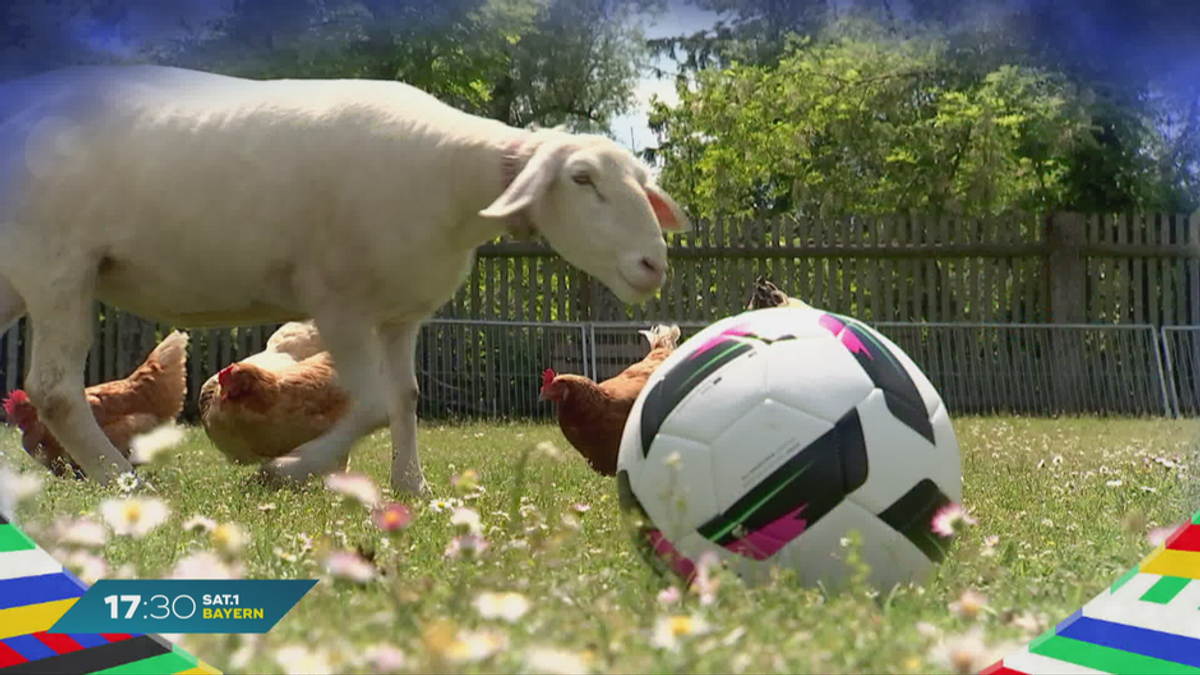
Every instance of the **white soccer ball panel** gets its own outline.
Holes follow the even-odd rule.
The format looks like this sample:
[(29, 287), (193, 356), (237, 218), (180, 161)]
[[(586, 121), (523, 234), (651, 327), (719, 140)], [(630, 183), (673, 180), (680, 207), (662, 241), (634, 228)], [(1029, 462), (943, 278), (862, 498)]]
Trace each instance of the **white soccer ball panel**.
[(936, 463), (939, 471), (945, 478), (945, 483), (931, 474), (930, 479), (935, 480), (945, 495), (953, 502), (962, 503), (962, 463), (960, 450), (950, 416), (944, 404), (939, 399), (939, 404), (931, 419), (935, 435), (938, 459)]
[(712, 443), (712, 463), (715, 477), (716, 507), (710, 516), (728, 509), (743, 495), (785, 462), (832, 428), (832, 423), (789, 406), (772, 400), (764, 400), (732, 425)]
[(745, 415), (766, 397), (768, 360), (765, 356), (766, 350), (754, 349), (723, 365), (690, 392), (665, 419), (659, 432), (708, 443), (715, 440), (736, 421)]
[[(630, 484), (652, 522), (671, 540), (678, 539), (688, 532), (694, 532), (700, 524), (712, 518), (717, 511), (711, 445), (660, 433), (653, 442), (649, 456), (644, 458), (637, 473), (631, 476)], [(679, 454), (678, 463), (666, 461), (675, 453)]]
[(820, 329), (822, 334), (811, 338), (774, 343), (766, 352), (768, 389), (770, 397), (791, 407), (830, 422), (836, 422), (874, 390), (874, 385), (849, 350), (827, 331)]
[(849, 580), (852, 571), (845, 562), (847, 550), (840, 542), (853, 530), (859, 532), (862, 544), (859, 550), (860, 559), (871, 567), (868, 582), (877, 588), (889, 589), (896, 584), (924, 581), (933, 566), (931, 560), (903, 535), (851, 500), (845, 500), (767, 562), (782, 567), (786, 566), (796, 570), (798, 579), (803, 585), (811, 586), (819, 583), (833, 589)]
[[(901, 422), (889, 409), (882, 390), (875, 390), (858, 405), (869, 462), (867, 481), (849, 497), (873, 513), (881, 513), (923, 479), (932, 479), (946, 495), (961, 492), (961, 469), (956, 444), (948, 448), (930, 443), (928, 439)], [(938, 431), (935, 425), (934, 430), (936, 440)]]

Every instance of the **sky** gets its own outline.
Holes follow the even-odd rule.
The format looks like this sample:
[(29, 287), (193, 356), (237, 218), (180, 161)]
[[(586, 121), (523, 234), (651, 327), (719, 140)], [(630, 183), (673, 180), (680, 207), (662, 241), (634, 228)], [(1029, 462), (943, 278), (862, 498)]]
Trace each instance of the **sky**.
[[(635, 89), (636, 107), (627, 114), (614, 118), (611, 128), (618, 141), (633, 150), (657, 146), (657, 141), (646, 123), (650, 100), (654, 95), (670, 104), (678, 102), (673, 74), (677, 71), (676, 65), (667, 55), (657, 59), (655, 65), (668, 75), (660, 79), (646, 72)], [(684, 35), (711, 28), (718, 19), (718, 15), (701, 10), (681, 0), (670, 0), (668, 12), (649, 22), (644, 31), (647, 38), (658, 38), (671, 35)]]

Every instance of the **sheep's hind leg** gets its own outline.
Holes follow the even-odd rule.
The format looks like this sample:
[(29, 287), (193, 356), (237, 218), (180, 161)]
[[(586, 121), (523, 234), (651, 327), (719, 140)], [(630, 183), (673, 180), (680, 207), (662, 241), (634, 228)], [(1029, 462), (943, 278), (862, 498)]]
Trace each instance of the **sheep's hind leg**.
[(345, 321), (322, 321), (318, 318), (317, 324), (323, 344), (330, 352), (337, 368), (339, 385), (351, 395), (352, 403), (348, 411), (323, 435), (303, 444), (288, 454), (264, 465), (261, 473), (270, 483), (302, 482), (310, 477), (345, 469), (355, 443), (368, 433), (387, 424), (386, 400), (382, 396), (378, 374), (378, 358), (371, 358), (378, 353), (378, 337), (368, 329), (355, 330), (356, 323)]
[(417, 447), (417, 408), (419, 393), (415, 372), (415, 352), (420, 322), (384, 325), (380, 330), (386, 361), (389, 385), (385, 394), (388, 407), (393, 453), (393, 461), (390, 480), (394, 491), (401, 491), (411, 494), (427, 494), (430, 489), (423, 475)]
[(88, 476), (101, 484), (109, 484), (119, 475), (132, 470), (132, 465), (105, 436), (92, 413), (84, 394), (84, 366), (91, 342), (93, 302), (89, 284), (82, 279), (73, 285), (60, 278), (53, 291), (48, 292), (36, 302), (28, 300), (32, 329), (32, 358), (25, 388), (38, 411), (40, 419)]

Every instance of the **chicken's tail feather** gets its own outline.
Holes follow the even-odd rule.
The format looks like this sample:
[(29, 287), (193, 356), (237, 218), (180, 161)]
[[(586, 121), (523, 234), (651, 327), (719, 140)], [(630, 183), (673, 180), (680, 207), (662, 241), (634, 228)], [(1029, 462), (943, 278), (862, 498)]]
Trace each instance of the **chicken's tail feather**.
[(173, 331), (160, 342), (141, 365), (128, 379), (141, 382), (138, 386), (149, 386), (153, 392), (153, 397), (161, 414), (167, 417), (174, 417), (182, 408), (187, 386), (186, 382), (188, 334), (178, 331)]
[(678, 325), (671, 325), (661, 324), (653, 327), (649, 330), (643, 330), (638, 332), (646, 337), (649, 342), (651, 351), (662, 347), (673, 349), (677, 347), (681, 331)]

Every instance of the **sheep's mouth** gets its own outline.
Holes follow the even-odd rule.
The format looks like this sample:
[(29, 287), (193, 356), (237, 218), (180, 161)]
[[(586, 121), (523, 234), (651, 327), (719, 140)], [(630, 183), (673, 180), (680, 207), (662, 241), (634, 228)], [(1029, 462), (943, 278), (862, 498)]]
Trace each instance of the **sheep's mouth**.
[(621, 280), (637, 293), (647, 295), (651, 295), (661, 288), (662, 284), (661, 280), (650, 281), (646, 280), (638, 281), (630, 278), (628, 274), (622, 270), (617, 270)]

